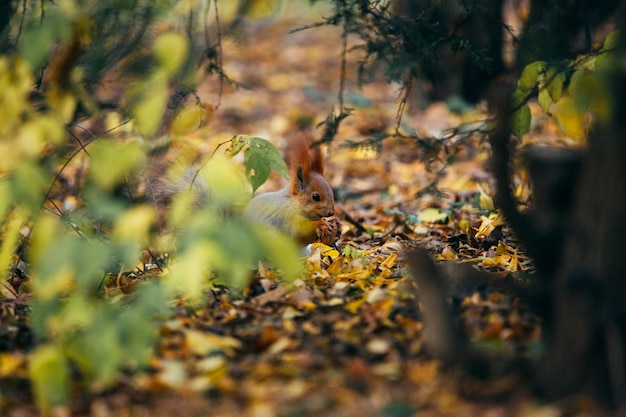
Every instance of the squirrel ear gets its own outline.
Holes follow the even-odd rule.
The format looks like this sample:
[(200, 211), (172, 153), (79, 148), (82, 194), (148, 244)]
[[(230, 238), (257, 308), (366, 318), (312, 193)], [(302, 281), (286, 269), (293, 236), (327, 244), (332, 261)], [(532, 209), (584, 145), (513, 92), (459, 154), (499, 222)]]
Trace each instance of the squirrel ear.
[(306, 186), (306, 181), (304, 177), (303, 167), (302, 166), (298, 166), (296, 174), (297, 182), (296, 186), (294, 191), (299, 192), (301, 192), (305, 190)]
[(324, 166), (324, 162), (321, 150), (319, 146), (314, 146), (310, 151), (310, 167), (311, 171), (318, 173), (321, 175), (323, 174)]

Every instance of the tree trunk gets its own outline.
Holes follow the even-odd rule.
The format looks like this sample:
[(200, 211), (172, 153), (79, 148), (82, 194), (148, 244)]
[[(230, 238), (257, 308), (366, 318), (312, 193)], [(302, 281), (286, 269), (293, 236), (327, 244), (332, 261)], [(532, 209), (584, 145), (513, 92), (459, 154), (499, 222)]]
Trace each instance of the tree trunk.
[(592, 133), (578, 191), (572, 224), (566, 237), (564, 256), (555, 276), (554, 289), (554, 330), (546, 335), (547, 349), (545, 359), (539, 368), (540, 382), (545, 393), (551, 398), (560, 398), (582, 391), (608, 401), (618, 408), (626, 406), (626, 268), (626, 150), (626, 72), (610, 74), (610, 102), (613, 112), (610, 123)]

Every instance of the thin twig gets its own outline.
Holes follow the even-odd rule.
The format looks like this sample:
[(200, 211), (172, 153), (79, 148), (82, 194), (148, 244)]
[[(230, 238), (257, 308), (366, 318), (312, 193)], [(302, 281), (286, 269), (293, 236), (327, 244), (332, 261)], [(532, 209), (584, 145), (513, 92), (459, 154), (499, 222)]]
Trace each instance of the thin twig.
[(399, 103), (396, 115), (396, 123), (394, 136), (399, 136), (399, 132), (402, 119), (408, 100), (409, 95), (411, 91), (413, 78), (409, 73), (406, 79), (402, 88), (403, 90), (403, 94), (401, 99)]
[(219, 73), (219, 89), (217, 103), (215, 106), (215, 111), (220, 107), (222, 98), (225, 80), (223, 69), (223, 59), (222, 36), (219, 15), (218, 0), (213, 0), (214, 4), (215, 17), (215, 21), (217, 34), (217, 43), (216, 47), (217, 53), (218, 66), (220, 70)]
[(22, 7), (22, 15), (20, 21), (19, 27), (18, 28), (18, 32), (16, 36), (14, 46), (17, 46), (23, 30), (23, 25), (24, 25), (27, 8), (27, 0), (23, 0)]

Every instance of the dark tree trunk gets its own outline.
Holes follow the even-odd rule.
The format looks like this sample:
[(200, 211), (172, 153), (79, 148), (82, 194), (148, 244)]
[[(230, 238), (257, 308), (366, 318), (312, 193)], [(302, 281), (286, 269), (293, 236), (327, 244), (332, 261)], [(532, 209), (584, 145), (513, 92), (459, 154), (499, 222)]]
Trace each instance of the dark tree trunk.
[(0, 3), (0, 53), (4, 53), (8, 52), (13, 45), (13, 41), (10, 36), (10, 23), (16, 10), (17, 2), (16, 0), (2, 0)]
[[(520, 213), (512, 194), (510, 178), (511, 156), (510, 128), (509, 124), (511, 96), (516, 84), (514, 79), (503, 79), (494, 86), (490, 102), (496, 111), (496, 126), (490, 137), (493, 173), (497, 181), (495, 201), (523, 245), (535, 259), (543, 287), (537, 296), (543, 309), (544, 354), (537, 364), (534, 381), (547, 398), (553, 400), (586, 393), (615, 408), (626, 409), (626, 239), (626, 70), (623, 64), (626, 57), (626, 11), (623, 7), (615, 13), (620, 19), (621, 35), (613, 72), (600, 75), (608, 84), (606, 100), (612, 113), (608, 119), (598, 123), (589, 138), (589, 145), (582, 155), (558, 150), (539, 149), (528, 155), (536, 206), (531, 213)], [(462, 337), (449, 323), (451, 319), (444, 303), (436, 301), (443, 298), (441, 286), (433, 284), (440, 273), (425, 265), (424, 257), (414, 253), (411, 264), (415, 278), (420, 286), (420, 298), (433, 296), (434, 301), (425, 302), (425, 326), (432, 336), (427, 337), (427, 343), (435, 354), (451, 365), (471, 365), (475, 360)], [(582, 16), (572, 11), (556, 10), (571, 17), (560, 19), (550, 16), (540, 19), (554, 37), (547, 35), (534, 43), (549, 52), (570, 45)], [(556, 4), (568, 5), (576, 8), (589, 7), (589, 14), (599, 8), (603, 13), (620, 2), (609, 0), (592, 5), (584, 0), (557, 0)], [(533, 1), (536, 14), (544, 7), (554, 12), (553, 3)]]
[(589, 147), (579, 186), (572, 224), (566, 237), (564, 256), (555, 277), (554, 288), (554, 334), (547, 334), (547, 353), (543, 364), (539, 367), (544, 391), (551, 397), (562, 397), (582, 390), (610, 401), (617, 406), (626, 406), (626, 265), (626, 145), (626, 75), (623, 70), (610, 76), (613, 115), (609, 124), (599, 128), (591, 135)]

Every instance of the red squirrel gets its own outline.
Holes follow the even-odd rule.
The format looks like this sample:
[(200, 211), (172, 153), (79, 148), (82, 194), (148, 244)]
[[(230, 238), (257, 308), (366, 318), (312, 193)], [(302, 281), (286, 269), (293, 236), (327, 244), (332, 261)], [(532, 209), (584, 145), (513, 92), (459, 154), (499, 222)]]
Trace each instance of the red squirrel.
[[(312, 243), (318, 241), (328, 245), (335, 243), (341, 234), (341, 225), (335, 217), (334, 199), (332, 189), (323, 176), (324, 163), (322, 154), (319, 148), (311, 148), (308, 135), (301, 133), (292, 136), (289, 141), (288, 162), (291, 182), (281, 190), (257, 194), (249, 202), (243, 212), (243, 216), (253, 222), (271, 226), (291, 236), (302, 244)], [(166, 180), (162, 175), (154, 176), (153, 193), (157, 206), (165, 207), (173, 195), (181, 191), (188, 190), (193, 180), (192, 190), (197, 196), (197, 205), (201, 205), (211, 196), (207, 186), (193, 169), (187, 169), (181, 178)]]
[(335, 218), (331, 218), (335, 213), (333, 192), (330, 186), (323, 176), (324, 163), (322, 154), (319, 147), (310, 148), (310, 142), (304, 134), (293, 135), (289, 142), (288, 162), (290, 175), (290, 183), (281, 190), (259, 194), (252, 198), (244, 210), (244, 217), (252, 221), (269, 225), (295, 238), (302, 243), (310, 243), (317, 240), (328, 245), (332, 244), (338, 239), (341, 232), (340, 222)]

